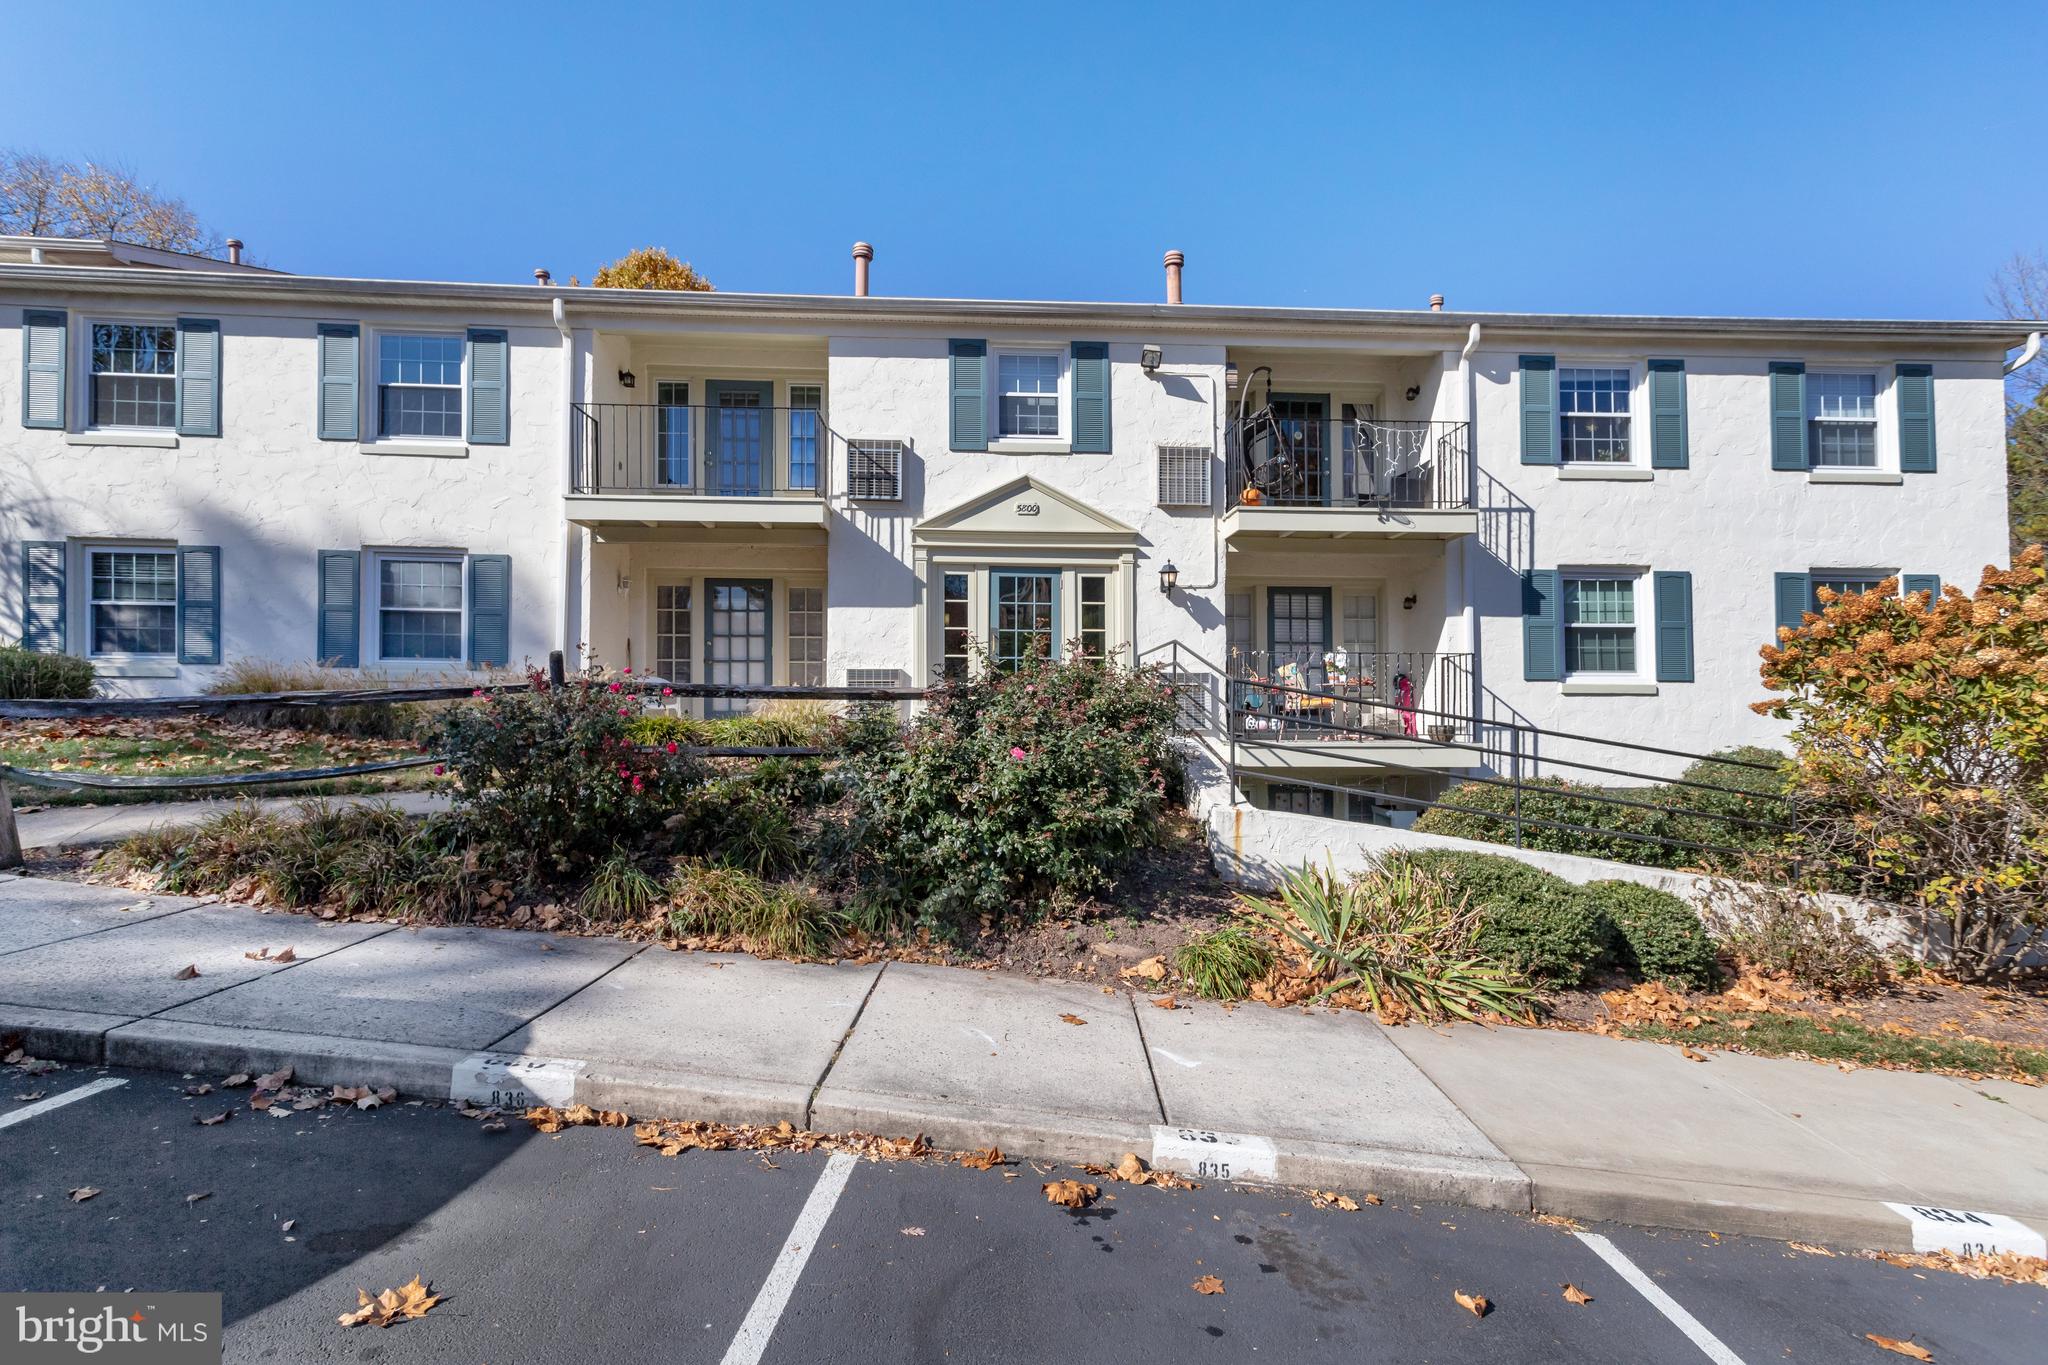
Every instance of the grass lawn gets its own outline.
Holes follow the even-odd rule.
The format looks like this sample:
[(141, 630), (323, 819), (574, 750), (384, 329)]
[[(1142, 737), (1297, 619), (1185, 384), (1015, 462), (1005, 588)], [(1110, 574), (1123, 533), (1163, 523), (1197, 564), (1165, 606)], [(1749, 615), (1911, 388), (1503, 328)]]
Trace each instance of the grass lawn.
[(1619, 1036), (1703, 1047), (1725, 1046), (1764, 1056), (1796, 1056), (1875, 1067), (1977, 1076), (2011, 1076), (2016, 1073), (2048, 1082), (2048, 1049), (1957, 1037), (1892, 1033), (1846, 1019), (1820, 1019), (1805, 1015), (1772, 1012), (1739, 1015), (1702, 1010), (1698, 1027), (1680, 1028), (1648, 1023), (1623, 1025), (1616, 1030)]
[[(147, 719), (83, 718), (77, 720), (0, 722), (0, 762), (27, 769), (95, 776), (175, 777), (238, 774), (348, 766), (418, 755), (417, 745), (407, 741), (375, 739), (242, 724), (214, 718)], [(227, 794), (218, 789), (153, 790), (129, 793), (90, 789), (67, 791), (16, 783), (13, 796), (17, 805), (107, 804), (140, 800), (174, 800)], [(438, 785), (428, 769), (247, 790), (267, 795), (410, 789)]]

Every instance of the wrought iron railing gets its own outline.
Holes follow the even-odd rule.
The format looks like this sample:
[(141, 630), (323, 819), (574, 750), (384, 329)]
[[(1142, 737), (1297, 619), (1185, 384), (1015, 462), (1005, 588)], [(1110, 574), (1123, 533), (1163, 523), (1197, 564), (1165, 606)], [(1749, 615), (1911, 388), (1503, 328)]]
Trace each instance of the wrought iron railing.
[(1460, 510), (1474, 507), (1470, 469), (1469, 423), (1434, 421), (1316, 420), (1284, 417), (1262, 408), (1229, 428), (1229, 462), (1232, 502), (1237, 505), (1381, 508), (1389, 510)]
[(1472, 737), (1473, 670), (1471, 654), (1408, 651), (1363, 653), (1331, 651), (1318, 659), (1296, 659), (1257, 652), (1233, 658), (1227, 690), (1230, 732), (1244, 740), (1354, 740), (1420, 738), (1450, 743)]
[(570, 455), (572, 492), (725, 497), (823, 497), (837, 440), (815, 408), (575, 403)]

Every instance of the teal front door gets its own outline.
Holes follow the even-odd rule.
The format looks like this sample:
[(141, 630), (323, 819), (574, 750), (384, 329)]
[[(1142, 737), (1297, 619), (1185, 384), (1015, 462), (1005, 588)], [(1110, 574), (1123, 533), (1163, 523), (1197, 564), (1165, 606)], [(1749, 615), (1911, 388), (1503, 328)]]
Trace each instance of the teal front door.
[(711, 381), (705, 385), (705, 448), (706, 479), (711, 493), (724, 496), (760, 496), (773, 490), (773, 382), (739, 381)]

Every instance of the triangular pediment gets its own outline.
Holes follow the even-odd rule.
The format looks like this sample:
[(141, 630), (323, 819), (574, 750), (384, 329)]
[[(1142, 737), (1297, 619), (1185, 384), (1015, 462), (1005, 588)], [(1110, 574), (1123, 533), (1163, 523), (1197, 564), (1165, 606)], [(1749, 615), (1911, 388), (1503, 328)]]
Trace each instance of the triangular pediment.
[(949, 541), (1029, 541), (1037, 539), (1084, 540), (1090, 543), (1136, 544), (1139, 532), (1078, 499), (1029, 475), (1000, 484), (919, 523), (913, 528), (916, 539), (929, 543)]

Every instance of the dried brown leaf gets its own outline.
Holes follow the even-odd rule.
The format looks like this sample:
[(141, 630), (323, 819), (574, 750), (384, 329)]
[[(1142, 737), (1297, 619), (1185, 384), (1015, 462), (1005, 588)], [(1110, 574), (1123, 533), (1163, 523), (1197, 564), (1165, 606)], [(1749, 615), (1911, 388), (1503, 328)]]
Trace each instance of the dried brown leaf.
[(992, 1146), (985, 1149), (961, 1154), (957, 1160), (960, 1165), (970, 1169), (987, 1170), (1006, 1163), (1007, 1159), (998, 1147)]
[(1475, 1315), (1482, 1318), (1492, 1311), (1493, 1304), (1483, 1295), (1466, 1294), (1462, 1291), (1454, 1290), (1454, 1298), (1457, 1303)]
[(1086, 1024), (1086, 1020), (1070, 1013), (1063, 1013), (1059, 1016), (1060, 1020), (1071, 1025), (1081, 1026)]
[(72, 1189), (68, 1192), (68, 1196), (71, 1201), (81, 1203), (91, 1199), (103, 1192), (99, 1188), (87, 1186)]
[(1191, 1285), (1195, 1292), (1205, 1295), (1219, 1295), (1225, 1293), (1225, 1286), (1223, 1280), (1212, 1274), (1200, 1276)]
[(1865, 1338), (1884, 1350), (1924, 1362), (1931, 1362), (1936, 1358), (1926, 1349), (1911, 1341), (1892, 1338), (1873, 1333), (1867, 1333)]
[(1594, 1298), (1573, 1284), (1567, 1283), (1561, 1286), (1563, 1298), (1574, 1304), (1582, 1306), (1593, 1302)]
[(175, 973), (174, 972), (173, 980), (187, 980), (199, 978), (200, 974), (195, 964), (189, 964)]
[(401, 1320), (420, 1318), (442, 1300), (442, 1296), (432, 1293), (417, 1274), (409, 1283), (396, 1289), (388, 1289), (374, 1298), (362, 1290), (358, 1290), (358, 1308), (353, 1312), (341, 1314), (337, 1320), (344, 1326), (368, 1324), (382, 1328)]
[(1042, 1190), (1049, 1201), (1070, 1209), (1084, 1209), (1099, 1196), (1100, 1191), (1098, 1186), (1069, 1179), (1062, 1179), (1042, 1184)]

